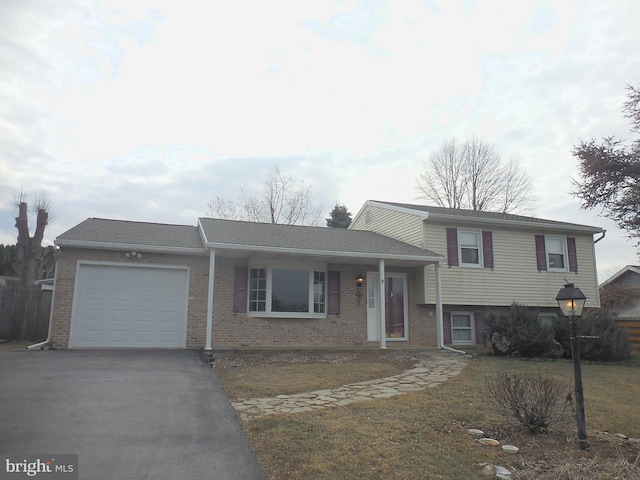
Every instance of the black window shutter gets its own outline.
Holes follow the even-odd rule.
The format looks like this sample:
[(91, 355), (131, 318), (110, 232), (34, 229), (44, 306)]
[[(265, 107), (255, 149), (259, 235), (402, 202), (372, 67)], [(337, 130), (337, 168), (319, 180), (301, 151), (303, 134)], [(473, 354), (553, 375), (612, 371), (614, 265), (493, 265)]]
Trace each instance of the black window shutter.
[(329, 271), (328, 274), (327, 290), (328, 294), (327, 305), (327, 314), (332, 315), (340, 315), (340, 271)]
[(459, 266), (458, 257), (458, 251), (457, 228), (446, 228), (447, 249), (448, 265), (451, 266)]
[(544, 235), (535, 235), (536, 258), (537, 262), (537, 267), (538, 271), (543, 271), (547, 270), (546, 252), (545, 243), (545, 239)]
[(247, 297), (248, 273), (248, 267), (244, 266), (235, 266), (234, 273), (234, 291), (233, 310), (237, 313), (246, 313)]
[(569, 267), (569, 271), (577, 273), (578, 271), (577, 257), (576, 244), (576, 239), (573, 237), (567, 237), (568, 259)]
[(494, 269), (493, 241), (492, 243), (492, 231), (482, 231), (483, 257), (484, 264), (484, 268)]

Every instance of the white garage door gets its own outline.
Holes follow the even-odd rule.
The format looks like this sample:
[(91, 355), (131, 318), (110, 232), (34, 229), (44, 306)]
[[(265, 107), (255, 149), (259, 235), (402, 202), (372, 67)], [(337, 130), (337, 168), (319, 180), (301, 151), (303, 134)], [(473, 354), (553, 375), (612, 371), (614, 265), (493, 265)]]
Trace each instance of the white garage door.
[(185, 348), (188, 287), (188, 270), (181, 268), (160, 268), (81, 264), (78, 269), (69, 343), (69, 347), (160, 347)]

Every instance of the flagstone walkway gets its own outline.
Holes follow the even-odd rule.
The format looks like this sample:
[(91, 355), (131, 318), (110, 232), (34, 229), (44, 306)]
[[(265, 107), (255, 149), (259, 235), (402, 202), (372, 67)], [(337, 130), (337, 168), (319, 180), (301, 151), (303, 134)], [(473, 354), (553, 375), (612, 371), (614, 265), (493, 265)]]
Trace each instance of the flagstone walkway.
[(417, 352), (418, 361), (412, 368), (396, 375), (342, 386), (337, 388), (266, 398), (237, 399), (231, 402), (242, 419), (246, 420), (265, 415), (306, 412), (319, 409), (332, 408), (348, 405), (357, 402), (368, 401), (378, 398), (386, 398), (434, 387), (444, 382), (451, 377), (459, 374), (470, 358), (442, 351)]

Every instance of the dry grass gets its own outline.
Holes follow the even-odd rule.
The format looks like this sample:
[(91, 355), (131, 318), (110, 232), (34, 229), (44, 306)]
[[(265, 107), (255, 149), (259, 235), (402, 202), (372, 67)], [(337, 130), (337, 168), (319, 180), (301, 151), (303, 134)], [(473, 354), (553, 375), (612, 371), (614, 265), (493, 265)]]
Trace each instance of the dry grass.
[(391, 351), (370, 351), (356, 352), (350, 351), (330, 352), (324, 351), (306, 352), (249, 351), (236, 354), (222, 352), (215, 354), (214, 367), (228, 394), (234, 398), (268, 397), (283, 394), (290, 394), (340, 386), (346, 384), (393, 375), (409, 368), (416, 360), (411, 354)]
[[(576, 447), (576, 423), (568, 421), (543, 435), (532, 435), (525, 429), (509, 425), (488, 406), (482, 394), (485, 377), (499, 368), (533, 373), (541, 371), (562, 378), (572, 378), (572, 365), (566, 361), (526, 361), (481, 357), (471, 361), (461, 374), (438, 387), (421, 392), (310, 413), (262, 417), (245, 422), (244, 427), (269, 479), (461, 479), (480, 478), (481, 463), (495, 463), (511, 468), (519, 479), (611, 479), (640, 480), (640, 444), (615, 438), (615, 432), (640, 439), (640, 362), (624, 365), (603, 365), (588, 363), (583, 365), (587, 423), (591, 450), (583, 453)], [(257, 392), (254, 396), (273, 395), (273, 385), (288, 384), (292, 363), (263, 361), (259, 375), (254, 372), (258, 364), (233, 367), (221, 365), (216, 370), (229, 392), (234, 391), (234, 376), (243, 377), (241, 391)], [(381, 358), (368, 351), (329, 363), (320, 363), (324, 375), (308, 382), (315, 389), (350, 383), (352, 374), (360, 380), (367, 376), (366, 363), (371, 362), (371, 375), (377, 376), (381, 363), (388, 363), (395, 370), (403, 364), (398, 357)], [(501, 442), (517, 445), (521, 451), (515, 455), (507, 454), (496, 448), (483, 446), (467, 433), (467, 428), (480, 428)], [(314, 372), (318, 364), (307, 363), (302, 354), (295, 366), (303, 371)], [(251, 371), (256, 384), (251, 386), (244, 370)], [(296, 385), (307, 384), (306, 380), (296, 380)]]

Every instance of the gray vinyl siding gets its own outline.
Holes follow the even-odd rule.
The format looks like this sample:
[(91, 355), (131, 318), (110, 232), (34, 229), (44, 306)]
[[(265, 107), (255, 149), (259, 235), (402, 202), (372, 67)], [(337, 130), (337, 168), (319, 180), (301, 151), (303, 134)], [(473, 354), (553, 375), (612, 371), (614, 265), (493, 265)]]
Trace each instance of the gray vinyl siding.
[[(507, 306), (515, 301), (522, 304), (540, 307), (554, 307), (558, 305), (554, 297), (567, 280), (576, 284), (586, 295), (588, 307), (599, 307), (595, 262), (595, 255), (592, 235), (568, 231), (564, 233), (519, 229), (500, 229), (489, 227), (482, 228), (472, 227), (477, 230), (490, 230), (493, 234), (494, 269), (480, 268), (448, 267), (445, 261), (441, 269), (442, 299), (444, 304), (459, 305)], [(538, 271), (536, 261), (535, 234), (549, 234), (557, 236), (575, 237), (579, 273)], [(426, 221), (424, 225), (425, 248), (437, 252), (447, 252), (446, 227), (453, 225), (436, 224)], [(424, 274), (426, 303), (435, 303), (434, 266), (426, 266)]]
[(372, 205), (367, 205), (351, 227), (354, 230), (363, 230), (372, 231), (421, 248), (425, 248), (422, 241), (422, 218), (418, 215), (398, 211), (388, 208), (382, 208)]

